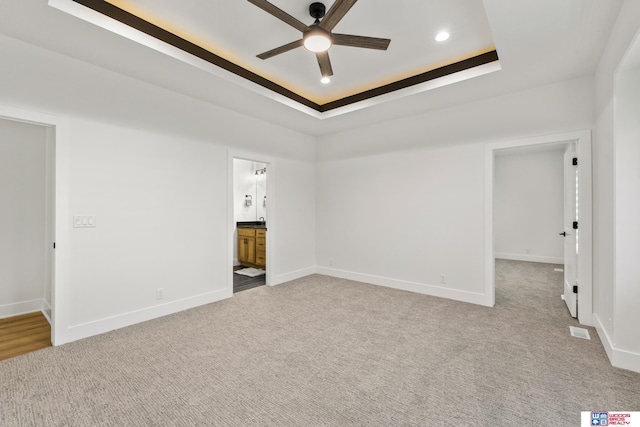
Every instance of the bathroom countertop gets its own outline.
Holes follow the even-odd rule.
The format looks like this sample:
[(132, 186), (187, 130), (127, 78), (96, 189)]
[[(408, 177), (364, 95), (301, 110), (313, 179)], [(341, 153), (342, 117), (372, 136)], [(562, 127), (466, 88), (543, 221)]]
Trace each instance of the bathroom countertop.
[(241, 222), (237, 222), (237, 227), (240, 228), (252, 228), (263, 229), (267, 229), (267, 226), (265, 222), (257, 221), (245, 221)]

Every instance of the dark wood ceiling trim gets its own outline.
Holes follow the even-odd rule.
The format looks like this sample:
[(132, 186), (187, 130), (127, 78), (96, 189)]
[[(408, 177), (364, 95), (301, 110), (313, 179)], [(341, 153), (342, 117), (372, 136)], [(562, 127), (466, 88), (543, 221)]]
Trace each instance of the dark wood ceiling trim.
[(323, 104), (319, 104), (213, 53), (172, 33), (118, 7), (104, 0), (72, 0), (75, 2), (111, 18), (166, 43), (237, 75), (292, 100), (319, 112), (325, 112), (379, 96), (462, 71), (493, 62), (499, 59), (495, 50), (407, 78)]
[(113, 5), (105, 0), (73, 0), (73, 1), (118, 21), (133, 28), (215, 65), (266, 88), (315, 110), (320, 112), (320, 105), (263, 77), (217, 55), (168, 31)]
[(323, 112), (342, 107), (358, 102), (406, 88), (432, 80), (476, 67), (482, 65), (497, 61), (498, 57), (497, 51), (495, 50), (438, 68), (413, 76), (343, 98), (320, 105), (320, 111)]

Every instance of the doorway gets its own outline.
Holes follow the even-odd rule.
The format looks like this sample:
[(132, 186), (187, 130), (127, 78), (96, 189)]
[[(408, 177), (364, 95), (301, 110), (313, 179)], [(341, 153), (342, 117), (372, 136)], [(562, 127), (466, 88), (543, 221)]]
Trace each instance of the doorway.
[(36, 112), (0, 105), (0, 120), (5, 120), (36, 125), (46, 128), (47, 143), (51, 150), (47, 152), (48, 165), (52, 168), (47, 172), (47, 176), (51, 176), (49, 197), (53, 212), (51, 222), (51, 238), (55, 237), (55, 250), (51, 257), (52, 266), (50, 323), (51, 329), (51, 340), (53, 345), (59, 345), (72, 341), (69, 331), (69, 310), (70, 264), (69, 260), (71, 220), (69, 205), (70, 195), (69, 161), (70, 155), (70, 140), (69, 125), (67, 121), (58, 117), (43, 113)]
[(5, 206), (0, 213), (0, 235), (4, 236), (0, 243), (0, 282), (4, 283), (0, 291), (0, 357), (9, 357), (33, 351), (51, 345), (52, 341), (51, 327), (53, 323), (54, 233), (54, 200), (55, 160), (53, 134), (50, 127), (0, 117), (0, 189)]
[(271, 168), (269, 162), (238, 157), (233, 157), (232, 162), (232, 215), (233, 221), (232, 254), (233, 258), (232, 279), (233, 294), (268, 284), (270, 270), (267, 266), (271, 256), (268, 246), (269, 229), (272, 222), (269, 193)]
[[(485, 276), (486, 305), (494, 306), (496, 301), (495, 288), (495, 278), (496, 258), (504, 258), (504, 254), (499, 251), (504, 242), (499, 240), (497, 222), (500, 214), (496, 205), (499, 196), (496, 192), (496, 158), (502, 154), (511, 152), (532, 153), (556, 150), (555, 157), (564, 159), (565, 148), (574, 144), (578, 163), (573, 175), (579, 177), (580, 185), (577, 191), (580, 201), (580, 238), (576, 245), (577, 258), (575, 263), (577, 280), (579, 284), (579, 297), (576, 302), (577, 316), (580, 323), (592, 326), (591, 217), (591, 144), (590, 131), (580, 131), (534, 138), (490, 144), (485, 147)], [(555, 208), (556, 225), (551, 227), (547, 224), (546, 240), (557, 239), (554, 251), (549, 255), (536, 254), (529, 244), (521, 245), (521, 260), (565, 264), (566, 260), (563, 237), (557, 235), (564, 229), (565, 184), (564, 168), (556, 168), (555, 174), (559, 175), (555, 198), (560, 200), (562, 210)], [(526, 227), (527, 220), (520, 220), (515, 216), (512, 231)], [(535, 244), (540, 244), (541, 239), (537, 239)]]
[[(494, 162), (494, 197), (496, 304), (502, 306), (511, 305), (519, 308), (526, 313), (532, 301), (542, 298), (553, 299), (545, 304), (551, 307), (561, 307), (559, 297), (562, 293), (563, 274), (568, 271), (565, 267), (563, 237), (558, 235), (563, 228), (563, 212), (565, 197), (564, 157), (565, 153), (565, 143), (508, 148), (496, 150)], [(523, 301), (511, 301), (516, 296)]]

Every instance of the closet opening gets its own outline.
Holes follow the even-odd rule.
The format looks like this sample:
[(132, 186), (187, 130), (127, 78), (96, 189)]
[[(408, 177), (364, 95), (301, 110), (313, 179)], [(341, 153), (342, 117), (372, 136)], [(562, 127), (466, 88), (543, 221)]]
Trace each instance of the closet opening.
[(2, 360), (35, 351), (52, 345), (54, 260), (54, 186), (55, 174), (54, 133), (52, 127), (15, 120), (0, 118), (0, 191), (3, 201), (3, 208), (0, 212), (0, 259), (0, 356)]
[[(548, 285), (549, 305), (566, 306), (571, 317), (576, 318), (580, 324), (592, 326), (592, 290), (591, 145), (591, 134), (589, 130), (579, 131), (489, 144), (485, 145), (485, 287), (488, 307), (509, 302), (520, 305), (523, 310), (531, 310), (534, 299), (540, 299), (542, 294), (535, 290)], [(527, 298), (512, 298), (509, 286), (532, 287)], [(501, 289), (496, 294), (496, 282), (500, 282)], [(539, 283), (532, 283), (534, 277), (540, 277)]]

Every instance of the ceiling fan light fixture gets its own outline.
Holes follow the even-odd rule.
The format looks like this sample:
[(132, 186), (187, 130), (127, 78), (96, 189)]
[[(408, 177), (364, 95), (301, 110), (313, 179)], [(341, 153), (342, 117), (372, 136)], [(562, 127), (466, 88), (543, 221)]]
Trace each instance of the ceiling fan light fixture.
[(306, 49), (310, 51), (315, 53), (324, 52), (328, 50), (332, 45), (331, 35), (327, 32), (317, 27), (312, 26), (312, 28), (303, 35), (303, 44)]
[[(309, 15), (316, 20), (313, 24), (307, 25), (285, 12), (267, 0), (247, 0), (251, 3), (278, 19), (301, 32), (302, 38), (262, 53), (255, 56), (263, 60), (292, 50), (302, 46), (307, 50), (315, 54), (322, 77), (332, 76), (333, 72), (328, 51), (333, 44), (344, 46), (381, 50), (386, 51), (391, 40), (382, 38), (343, 34), (332, 34), (332, 30), (358, 0), (334, 0), (328, 12), (324, 4), (320, 2), (311, 3), (309, 7)], [(322, 83), (329, 83), (323, 79)]]

